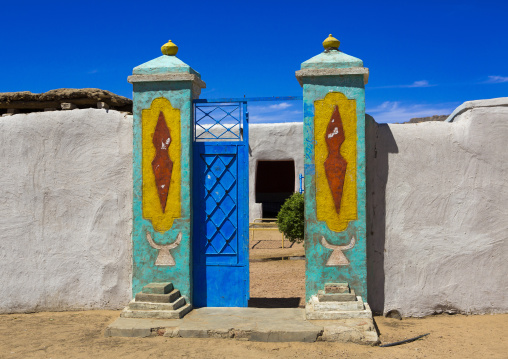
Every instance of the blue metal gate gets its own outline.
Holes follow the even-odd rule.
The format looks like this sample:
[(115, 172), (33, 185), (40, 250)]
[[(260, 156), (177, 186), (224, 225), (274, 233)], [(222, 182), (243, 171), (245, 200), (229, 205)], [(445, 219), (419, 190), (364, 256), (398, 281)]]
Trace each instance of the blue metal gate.
[(205, 100), (194, 100), (193, 180), (193, 305), (197, 307), (246, 307), (249, 299), (248, 224), (248, 117), (246, 101), (228, 102), (209, 102)]

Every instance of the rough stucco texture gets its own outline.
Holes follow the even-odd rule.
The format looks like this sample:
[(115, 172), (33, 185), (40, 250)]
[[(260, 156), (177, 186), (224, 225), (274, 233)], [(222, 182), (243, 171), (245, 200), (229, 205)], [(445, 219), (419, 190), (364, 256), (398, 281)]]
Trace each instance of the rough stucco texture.
[(1, 291), (0, 312), (14, 312), (103, 308), (122, 308), (131, 299), (131, 263), (132, 179), (132, 117), (115, 111), (88, 109), (24, 114), (0, 118), (0, 285)]
[(399, 310), (404, 316), (423, 316), (438, 312), (483, 313), (508, 312), (508, 297), (505, 292), (508, 287), (508, 153), (507, 149), (508, 127), (508, 107), (471, 109), (458, 116), (453, 123), (433, 122), (414, 124), (377, 125), (369, 123), (367, 137), (369, 142), (368, 173), (368, 205), (370, 219), (368, 229), (368, 269), (369, 302), (375, 311)]

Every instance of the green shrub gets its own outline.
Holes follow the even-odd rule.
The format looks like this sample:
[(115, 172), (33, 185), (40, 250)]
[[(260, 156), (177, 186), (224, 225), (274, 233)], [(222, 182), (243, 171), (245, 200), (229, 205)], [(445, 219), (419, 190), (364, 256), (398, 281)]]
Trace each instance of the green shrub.
[(279, 229), (289, 241), (299, 243), (303, 241), (304, 237), (304, 195), (299, 193), (295, 193), (290, 197), (288, 198), (282, 206), (277, 216), (277, 224)]

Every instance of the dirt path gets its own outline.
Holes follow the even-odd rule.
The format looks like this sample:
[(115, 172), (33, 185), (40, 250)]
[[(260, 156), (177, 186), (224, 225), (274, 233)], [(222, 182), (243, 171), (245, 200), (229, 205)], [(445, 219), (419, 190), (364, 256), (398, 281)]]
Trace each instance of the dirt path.
[(264, 307), (304, 307), (305, 303), (305, 260), (278, 260), (280, 261), (254, 262), (250, 262), (250, 297), (249, 306)]
[(282, 248), (282, 242), (280, 238), (280, 233), (276, 232), (270, 233), (258, 231), (256, 234), (255, 238), (249, 242), (250, 254), (249, 252), (250, 260), (253, 261), (269, 258), (286, 257), (297, 257), (305, 255), (305, 251), (302, 243), (292, 243), (287, 240), (284, 241), (284, 248)]
[(507, 358), (508, 344), (504, 336), (508, 328), (508, 314), (479, 316), (443, 315), (419, 319), (405, 319), (401, 321), (379, 317), (375, 318), (383, 342), (391, 342), (426, 333), (432, 333), (423, 339), (412, 343), (390, 348), (371, 347), (353, 344), (331, 343), (263, 343), (218, 339), (189, 339), (156, 337), (150, 338), (103, 338), (104, 327), (119, 316), (119, 311), (87, 311), (78, 312), (20, 314), (0, 315), (0, 358), (161, 358), (165, 357), (220, 358), (312, 358), (320, 357), (329, 358)]

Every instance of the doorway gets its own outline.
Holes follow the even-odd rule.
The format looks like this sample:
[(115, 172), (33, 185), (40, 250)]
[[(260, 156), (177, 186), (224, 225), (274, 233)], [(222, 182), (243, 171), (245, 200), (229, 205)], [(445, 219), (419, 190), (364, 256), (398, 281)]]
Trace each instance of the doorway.
[(262, 204), (262, 218), (276, 218), (279, 211), (284, 203), (295, 191), (295, 165), (293, 160), (283, 160), (281, 161), (258, 161), (256, 170), (255, 197), (255, 201)]

